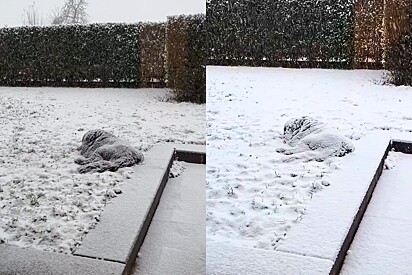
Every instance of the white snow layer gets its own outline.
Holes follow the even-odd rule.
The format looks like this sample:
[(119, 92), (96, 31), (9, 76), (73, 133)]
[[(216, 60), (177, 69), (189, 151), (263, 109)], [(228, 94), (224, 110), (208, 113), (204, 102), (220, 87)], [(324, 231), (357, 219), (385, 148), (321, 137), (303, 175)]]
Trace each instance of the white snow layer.
[(412, 251), (411, 245), (412, 241), (412, 218), (410, 214), (410, 198), (412, 191), (411, 176), (412, 178), (412, 155), (403, 154), (401, 153), (390, 152), (386, 161), (386, 167), (377, 185), (359, 228), (357, 232), (345, 259), (341, 274), (356, 274), (369, 275), (378, 274), (411, 274), (412, 267), (412, 263), (411, 259)]
[(300, 153), (301, 158), (293, 159), (276, 152), (276, 148), (288, 146), (283, 143), (282, 137), (284, 124), (289, 119), (308, 115), (325, 123), (331, 128), (353, 141), (356, 149), (357, 141), (370, 132), (386, 131), (395, 132), (412, 132), (412, 88), (388, 86), (381, 84), (385, 78), (385, 71), (355, 70), (351, 71), (339, 70), (268, 68), (215, 67), (207, 67), (207, 158), (207, 241), (240, 246), (268, 249), (275, 249), (286, 237), (289, 229), (304, 218), (306, 207), (312, 198), (316, 199), (316, 193), (332, 184), (329, 180), (330, 175), (340, 167), (342, 159), (337, 157), (330, 157), (322, 162), (313, 161), (308, 157), (313, 151)]
[(167, 91), (163, 89), (91, 89), (69, 88), (14, 88), (0, 87), (0, 242), (5, 242), (23, 247), (32, 247), (43, 250), (70, 253), (82, 241), (82, 236), (95, 226), (106, 203), (113, 197), (121, 194), (121, 183), (124, 179), (133, 177), (132, 168), (123, 168), (114, 173), (110, 172), (87, 174), (80, 174), (75, 170), (78, 166), (72, 161), (80, 155), (75, 149), (80, 145), (83, 134), (90, 129), (104, 129), (129, 142), (133, 146), (145, 152), (156, 143), (165, 142), (204, 144), (205, 105), (166, 102)]

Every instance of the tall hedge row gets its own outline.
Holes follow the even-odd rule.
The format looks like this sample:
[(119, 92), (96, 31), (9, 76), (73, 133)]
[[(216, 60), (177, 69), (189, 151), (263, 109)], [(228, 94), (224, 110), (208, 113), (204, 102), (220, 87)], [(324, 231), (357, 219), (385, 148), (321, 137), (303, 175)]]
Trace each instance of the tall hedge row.
[(354, 0), (265, 0), (258, 1), (240, 0), (207, 0), (207, 14), (210, 52), (208, 62), (209, 64), (232, 65), (274, 65), (284, 62), (295, 64), (294, 66), (327, 67), (332, 66), (345, 68), (351, 65), (353, 53), (353, 6)]
[(386, 67), (391, 73), (391, 82), (396, 85), (412, 85), (412, 0), (387, 0), (389, 4), (389, 7), (394, 7), (391, 9), (387, 9), (387, 18), (392, 18), (391, 24), (386, 23), (386, 27), (388, 35), (387, 39), (386, 62)]
[(27, 86), (31, 85), (105, 87), (163, 87), (167, 86), (173, 89), (177, 100), (204, 103), (206, 99), (205, 81), (206, 77), (205, 69), (207, 50), (205, 15), (200, 14), (196, 15), (169, 17), (167, 23), (105, 24), (77, 25), (70, 25), (46, 27), (34, 27), (0, 28), (0, 85)]
[(354, 57), (353, 68), (360, 68), (381, 69), (382, 67), (383, 54), (384, 50), (383, 43), (384, 34), (383, 25), (384, 12), (385, 10), (384, 6), (385, 0), (356, 0), (354, 7), (354, 35), (353, 39), (354, 47)]
[(166, 23), (144, 23), (140, 35), (140, 83), (139, 87), (165, 87), (166, 75), (166, 69), (165, 65), (166, 59), (165, 49), (166, 37)]
[(89, 25), (72, 25), (45, 27), (0, 28), (0, 85), (48, 85), (87, 86), (99, 83), (104, 86), (126, 86), (137, 87), (139, 80), (139, 64), (140, 60), (139, 51), (139, 35), (142, 28), (141, 24), (93, 24)]
[(199, 103), (206, 103), (206, 60), (208, 48), (207, 47), (206, 18), (204, 14), (187, 16), (174, 16), (168, 17), (167, 26), (166, 44), (167, 54), (167, 71), (168, 87), (172, 88), (176, 99), (180, 101), (189, 101)]

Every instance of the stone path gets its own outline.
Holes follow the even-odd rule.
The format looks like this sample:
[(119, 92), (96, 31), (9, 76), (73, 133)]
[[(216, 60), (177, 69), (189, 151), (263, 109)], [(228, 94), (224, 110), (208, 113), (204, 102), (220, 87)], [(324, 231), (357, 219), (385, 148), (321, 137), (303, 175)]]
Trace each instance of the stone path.
[(375, 190), (367, 210), (345, 259), (341, 274), (360, 274), (364, 275), (371, 274), (412, 274), (412, 217), (410, 214), (410, 207), (412, 188), (412, 155), (390, 152), (391, 156), (396, 156), (395, 167), (389, 170), (384, 170)]
[(178, 275), (188, 275), (205, 274), (205, 172), (205, 165), (187, 163), (183, 162), (184, 172), (176, 178), (169, 179), (164, 191), (159, 205), (149, 229), (133, 270), (133, 275), (163, 274)]

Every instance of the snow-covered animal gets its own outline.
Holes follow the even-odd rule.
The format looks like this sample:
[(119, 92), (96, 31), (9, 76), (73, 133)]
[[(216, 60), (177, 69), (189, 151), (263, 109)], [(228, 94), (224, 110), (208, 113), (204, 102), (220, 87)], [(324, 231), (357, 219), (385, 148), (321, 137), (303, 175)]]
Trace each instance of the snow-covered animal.
[(103, 130), (97, 129), (95, 130), (91, 130), (85, 133), (82, 139), (82, 144), (78, 149), (82, 157), (75, 159), (75, 163), (81, 165), (78, 169), (79, 173), (112, 171), (117, 171), (119, 168), (132, 166), (143, 161), (143, 154), (131, 146), (125, 141), (118, 138), (112, 134)]
[[(338, 134), (336, 130), (328, 128), (324, 123), (307, 116), (303, 116), (303, 117), (291, 119), (286, 122), (284, 128), (284, 133), (283, 137), (285, 142), (292, 147), (290, 148), (280, 148), (275, 151), (288, 155), (301, 154), (293, 159), (305, 157), (308, 161), (314, 159), (320, 161), (324, 161), (327, 157), (334, 156), (341, 157), (355, 150), (353, 143), (348, 139), (342, 135)], [(313, 151), (314, 152), (304, 154), (309, 151)]]

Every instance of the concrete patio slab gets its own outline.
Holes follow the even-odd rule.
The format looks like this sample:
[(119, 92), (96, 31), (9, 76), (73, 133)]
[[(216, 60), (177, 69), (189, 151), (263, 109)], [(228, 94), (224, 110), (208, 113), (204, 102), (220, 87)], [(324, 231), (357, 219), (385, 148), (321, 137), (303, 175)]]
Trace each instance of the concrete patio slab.
[[(171, 144), (160, 144), (155, 146), (146, 154), (147, 156), (142, 164), (134, 167), (134, 176), (123, 184), (122, 187), (124, 194), (114, 199), (111, 204), (107, 206), (98, 225), (85, 237), (82, 245), (75, 251), (74, 255), (92, 258), (98, 258), (126, 264), (125, 274), (129, 273), (143, 242), (167, 182), (170, 168), (178, 152), (189, 153), (189, 160), (202, 162), (206, 160), (203, 146), (182, 146)], [(180, 151), (175, 147), (186, 149), (190, 149), (192, 151)], [(179, 230), (171, 225), (169, 230)], [(192, 232), (199, 233), (198, 229)], [(196, 153), (196, 149), (202, 150)]]
[[(367, 232), (366, 234), (357, 235), (348, 252), (340, 274), (344, 275), (359, 274), (371, 275), (374, 274), (408, 274), (412, 269), (412, 260), (411, 262), (412, 248), (410, 245), (412, 241), (410, 223), (402, 220), (391, 219), (379, 217), (369, 217), (362, 220), (360, 227), (360, 231)], [(388, 224), (392, 227), (388, 231)]]
[[(391, 155), (396, 158), (395, 165), (383, 172), (379, 182), (348, 252), (345, 259), (341, 274), (408, 274), (412, 269), (412, 248), (410, 244), (412, 243), (412, 217), (410, 214), (410, 196), (412, 189), (411, 180), (412, 172), (411, 168), (412, 162), (412, 156), (404, 153), (395, 153)], [(397, 196), (400, 202), (396, 207)]]
[(63, 254), (49, 252), (45, 252), (32, 249), (25, 249), (13, 246), (2, 244), (0, 251), (0, 274), (7, 275), (77, 275), (81, 274), (94, 275), (118, 275), (122, 274), (125, 265), (111, 262), (94, 259), (91, 259)]
[(156, 251), (156, 253), (145, 253), (143, 257), (154, 260), (151, 264), (150, 261), (141, 261), (138, 271), (132, 274), (139, 274), (153, 275), (157, 274), (180, 275), (205, 275), (205, 268), (200, 268), (198, 267), (204, 265), (205, 259), (205, 255), (200, 257), (197, 255), (190, 252), (183, 251), (179, 249), (175, 249), (166, 247), (162, 247), (162, 248)]
[[(206, 196), (204, 179), (205, 177), (205, 169), (204, 165), (197, 165), (188, 163), (184, 163), (185, 170), (180, 176), (169, 180), (163, 195), (161, 205), (157, 210), (153, 220), (158, 221), (181, 222), (190, 224), (201, 225), (205, 225), (205, 206)], [(195, 178), (196, 180), (190, 180), (190, 178)], [(196, 170), (192, 168), (196, 166)]]
[(184, 172), (179, 176), (175, 178), (169, 179), (163, 194), (162, 198), (149, 229), (145, 240), (139, 253), (134, 269), (133, 274), (161, 274), (180, 275), (205, 274), (205, 165), (186, 163), (183, 162)]
[(342, 160), (342, 169), (334, 172), (334, 174), (327, 180), (333, 184), (324, 190), (312, 200), (302, 221), (291, 229), (288, 234), (288, 239), (278, 247), (279, 251), (311, 256), (335, 261), (357, 214), (381, 163), (386, 156), (385, 153), (388, 149), (389, 139), (385, 137), (375, 136), (364, 137), (357, 145), (355, 152), (348, 155)]
[(238, 247), (211, 242), (207, 244), (207, 274), (226, 275), (250, 275), (248, 274), (261, 275), (273, 274), (280, 275), (322, 275), (327, 274), (333, 265), (333, 261), (329, 260), (276, 251)]
[(412, 153), (412, 143), (391, 139), (389, 135), (379, 134), (363, 138), (358, 144), (355, 152), (345, 157), (342, 162), (342, 169), (336, 172), (328, 179), (333, 184), (318, 195), (308, 207), (304, 219), (288, 232), (288, 239), (278, 247), (278, 251), (330, 260), (334, 263), (328, 274), (339, 274), (347, 252), (361, 223), (376, 186), (383, 170), (384, 162), (390, 150), (403, 151)]
[(85, 236), (82, 245), (75, 251), (74, 255), (94, 258), (98, 258), (121, 263), (127, 263), (132, 255), (136, 242), (141, 244), (162, 193), (167, 180), (170, 167), (173, 160), (174, 150), (173, 146), (161, 146), (163, 150), (156, 152), (149, 151), (145, 160), (142, 164), (134, 167), (134, 173), (133, 177), (122, 184), (123, 194), (113, 199), (111, 203), (107, 205), (101, 217), (101, 221), (97, 225), (95, 229), (91, 230), (89, 234)]

